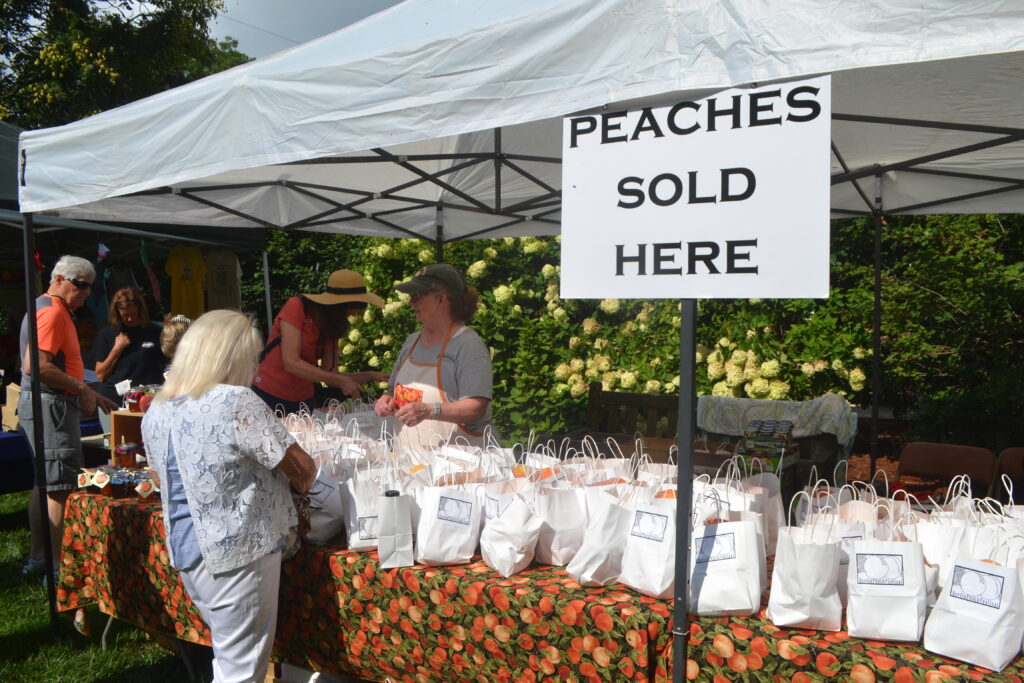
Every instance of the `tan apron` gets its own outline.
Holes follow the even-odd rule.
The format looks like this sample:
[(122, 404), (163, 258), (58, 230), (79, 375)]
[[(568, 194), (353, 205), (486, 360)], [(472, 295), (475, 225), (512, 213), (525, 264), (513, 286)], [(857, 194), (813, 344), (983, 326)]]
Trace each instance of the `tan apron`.
[[(449, 327), (440, 349), (436, 363), (420, 363), (413, 360), (413, 354), (420, 337), (418, 336), (406, 357), (399, 367), (396, 377), (395, 396), (396, 406), (400, 408), (408, 403), (421, 402), (430, 405), (434, 403), (446, 403), (442, 385), (441, 363), (448, 343), (455, 328), (454, 324)], [(395, 421), (395, 440), (401, 445), (426, 447), (439, 445), (457, 437), (464, 439), (474, 446), (484, 446), (483, 434), (469, 431), (464, 426), (438, 420), (426, 419), (412, 428)]]

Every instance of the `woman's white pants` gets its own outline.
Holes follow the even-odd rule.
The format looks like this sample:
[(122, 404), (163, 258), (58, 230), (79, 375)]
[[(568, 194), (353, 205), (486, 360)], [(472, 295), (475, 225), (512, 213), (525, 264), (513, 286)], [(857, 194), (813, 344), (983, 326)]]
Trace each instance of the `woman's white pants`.
[(180, 574), (189, 596), (201, 613), (211, 632), (214, 657), (213, 664), (214, 683), (264, 682), (275, 634), (282, 553), (273, 552), (231, 572), (215, 575), (206, 570), (204, 561)]

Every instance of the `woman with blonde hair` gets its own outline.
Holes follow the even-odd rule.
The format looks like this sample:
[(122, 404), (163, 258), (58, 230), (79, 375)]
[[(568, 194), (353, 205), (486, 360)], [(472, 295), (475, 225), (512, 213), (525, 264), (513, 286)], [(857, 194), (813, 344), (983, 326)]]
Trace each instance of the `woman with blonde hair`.
[(127, 379), (134, 385), (159, 384), (163, 382), (163, 373), (167, 360), (160, 348), (161, 325), (150, 321), (148, 310), (139, 289), (130, 284), (117, 289), (112, 298), (109, 309), (109, 326), (105, 327), (98, 333), (91, 349), (92, 357), (95, 362), (95, 372), (99, 380), (98, 393), (120, 404), (121, 398), (116, 389), (117, 384)]
[(298, 523), (289, 488), (305, 495), (315, 478), (315, 464), (261, 399), (249, 389), (262, 345), (260, 335), (247, 317), (235, 311), (213, 310), (199, 317), (184, 334), (176, 350), (168, 378), (143, 419), (142, 428), (149, 461), (159, 479), (169, 557), (181, 576), (187, 592), (211, 630), (215, 681), (262, 681), (265, 677), (276, 626), (281, 557), (289, 534)]

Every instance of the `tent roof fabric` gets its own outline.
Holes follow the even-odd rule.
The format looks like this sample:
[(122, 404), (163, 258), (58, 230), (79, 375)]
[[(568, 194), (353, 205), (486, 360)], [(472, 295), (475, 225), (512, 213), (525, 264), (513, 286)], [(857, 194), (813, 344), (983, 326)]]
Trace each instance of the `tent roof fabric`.
[(514, 4), (456, 0), (408, 0), (345, 29), (278, 54), (63, 127), (23, 133), (19, 142), (27, 161), (20, 196), (23, 210), (86, 218), (239, 227), (255, 226), (446, 240), (559, 232), (561, 117), (575, 112), (699, 97), (730, 86), (765, 83), (827, 73), (833, 74), (833, 216), (869, 214), (879, 191), (889, 213), (1015, 212), (1024, 210), (1024, 4), (899, 0), (841, 4), (796, 0), (522, 0)]

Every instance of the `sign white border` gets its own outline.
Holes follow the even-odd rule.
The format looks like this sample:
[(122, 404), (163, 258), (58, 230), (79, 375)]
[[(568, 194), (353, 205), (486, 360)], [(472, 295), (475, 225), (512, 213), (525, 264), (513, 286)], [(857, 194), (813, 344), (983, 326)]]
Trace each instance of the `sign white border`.
[(563, 122), (561, 296), (565, 298), (827, 298), (829, 289), (829, 241), (831, 78), (822, 77), (749, 89), (729, 89), (699, 100), (678, 99), (657, 106), (568, 117)]

